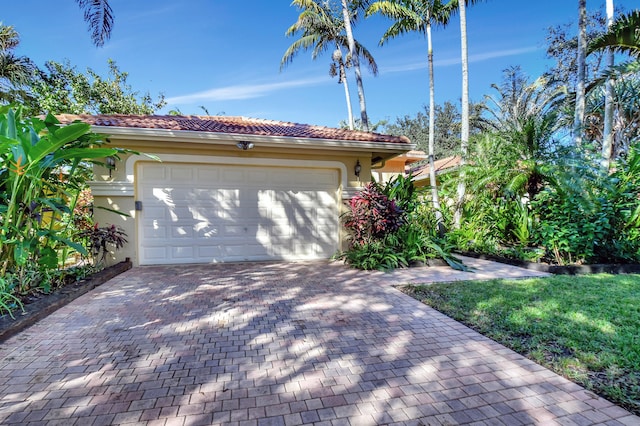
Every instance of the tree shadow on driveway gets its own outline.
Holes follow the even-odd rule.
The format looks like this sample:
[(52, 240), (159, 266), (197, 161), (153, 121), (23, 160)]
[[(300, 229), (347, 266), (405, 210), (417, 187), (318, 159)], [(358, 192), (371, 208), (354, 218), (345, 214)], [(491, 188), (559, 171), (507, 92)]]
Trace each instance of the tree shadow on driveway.
[(106, 424), (176, 422), (186, 425), (207, 424), (442, 424), (486, 423), (519, 424), (625, 418), (630, 414), (394, 289), (381, 274), (352, 270), (336, 263), (312, 262), (136, 267), (86, 295), (4, 344), (0, 350), (0, 423), (57, 422), (74, 419), (80, 424)]

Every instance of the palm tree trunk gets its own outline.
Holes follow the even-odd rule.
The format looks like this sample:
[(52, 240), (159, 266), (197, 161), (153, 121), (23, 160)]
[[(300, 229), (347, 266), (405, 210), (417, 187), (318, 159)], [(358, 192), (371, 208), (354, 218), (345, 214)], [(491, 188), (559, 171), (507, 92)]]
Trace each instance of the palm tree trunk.
[[(614, 138), (613, 138), (614, 92), (614, 82), (612, 77), (608, 77), (606, 82), (605, 89), (604, 125), (602, 151), (602, 167), (605, 172), (608, 172), (612, 155)], [(606, 0), (607, 26), (609, 30), (613, 24), (614, 16), (614, 7), (613, 0)], [(606, 56), (607, 65), (609, 69), (614, 66), (614, 54), (612, 49), (608, 49)]]
[(445, 231), (443, 217), (440, 206), (436, 180), (435, 161), (434, 153), (435, 151), (435, 101), (434, 78), (433, 55), (431, 32), (431, 27), (428, 23), (426, 30), (427, 34), (428, 52), (429, 86), (429, 125), (428, 156), (430, 171), (430, 182), (433, 206), (435, 212), (437, 232), (442, 237)]
[(349, 46), (349, 52), (354, 69), (358, 91), (361, 115), (362, 128), (365, 132), (369, 130), (369, 124), (366, 109), (366, 105), (361, 73), (358, 55), (356, 54), (355, 47), (355, 40), (353, 36), (351, 25), (351, 18), (347, 4), (347, 0), (341, 0), (344, 23)]
[(585, 107), (585, 92), (586, 50), (587, 46), (586, 33), (586, 0), (578, 0), (579, 15), (578, 26), (577, 72), (576, 93), (576, 102), (574, 122), (573, 135), (576, 146), (580, 146), (582, 142), (582, 133), (584, 125)]
[[(469, 133), (470, 135), (469, 122), (469, 95), (468, 72), (468, 53), (466, 21), (466, 7), (465, 0), (459, 0), (460, 25), (461, 41), (462, 84), (462, 100), (461, 123), (461, 160), (460, 164), (461, 168), (466, 164), (468, 153)], [(463, 204), (466, 192), (465, 177), (464, 171), (461, 170), (457, 190), (457, 199), (456, 208), (454, 214), (454, 226), (459, 229), (461, 224)]]
[(354, 131), (354, 122), (351, 101), (349, 89), (347, 80), (346, 69), (344, 64), (342, 52), (340, 47), (341, 46), (337, 45), (337, 50), (340, 51), (339, 70), (339, 75), (340, 81), (344, 86), (346, 102), (347, 104), (349, 129)]

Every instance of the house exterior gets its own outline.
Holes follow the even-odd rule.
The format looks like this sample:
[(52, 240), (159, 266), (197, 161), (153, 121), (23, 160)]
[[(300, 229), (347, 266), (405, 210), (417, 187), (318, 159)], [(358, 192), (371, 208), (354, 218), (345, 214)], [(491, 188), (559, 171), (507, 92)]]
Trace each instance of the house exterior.
[(412, 164), (429, 158), (424, 151), (412, 150), (405, 153), (398, 155), (380, 163), (372, 168), (372, 176), (375, 181), (381, 183), (387, 182), (395, 177), (399, 175), (405, 175), (409, 173)]
[(200, 263), (276, 260), (301, 260), (329, 258), (341, 248), (345, 237), (340, 222), (345, 200), (350, 199), (371, 175), (371, 169), (414, 148), (406, 137), (393, 136), (284, 122), (237, 117), (91, 115), (62, 115), (57, 118), (63, 123), (81, 120), (91, 125), (94, 132), (108, 135), (110, 146), (132, 150), (140, 154), (124, 154), (115, 159), (108, 159), (113, 165), (94, 167), (95, 181), (90, 184), (94, 200), (94, 220), (101, 226), (114, 224), (124, 229), (129, 243), (115, 254), (111, 263), (130, 258), (135, 265)]
[[(460, 166), (461, 160), (461, 156), (452, 156), (437, 160), (434, 162), (436, 178), (437, 182), (440, 175), (454, 171)], [(428, 163), (420, 166), (412, 170), (413, 180), (415, 187), (428, 187), (431, 185), (430, 174), (430, 166)]]

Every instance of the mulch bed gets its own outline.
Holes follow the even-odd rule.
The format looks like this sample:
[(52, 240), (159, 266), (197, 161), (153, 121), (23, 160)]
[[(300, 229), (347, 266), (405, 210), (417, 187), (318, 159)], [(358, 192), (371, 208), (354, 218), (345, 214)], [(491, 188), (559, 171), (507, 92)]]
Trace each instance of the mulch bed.
[(14, 312), (14, 318), (7, 314), (0, 316), (0, 343), (29, 327), (65, 305), (123, 272), (131, 268), (132, 264), (130, 260), (126, 260), (117, 264), (107, 268), (87, 278), (67, 285), (49, 294), (44, 295), (31, 302), (24, 304), (24, 311), (18, 310)]

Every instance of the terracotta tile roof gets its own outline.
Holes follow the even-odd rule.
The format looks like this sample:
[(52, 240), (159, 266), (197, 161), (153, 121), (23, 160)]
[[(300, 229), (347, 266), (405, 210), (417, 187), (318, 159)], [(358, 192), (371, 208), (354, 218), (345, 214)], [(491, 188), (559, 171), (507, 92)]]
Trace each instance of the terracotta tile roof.
[(95, 126), (154, 129), (235, 134), (301, 138), (323, 139), (351, 141), (409, 144), (409, 139), (404, 136), (396, 136), (311, 125), (233, 116), (155, 116), (133, 115), (77, 115), (63, 114), (56, 117), (64, 124), (79, 120)]
[[(439, 174), (447, 170), (458, 167), (460, 165), (461, 157), (459, 156), (451, 156), (453, 157), (448, 157), (435, 161), (434, 163), (436, 174)], [(415, 180), (428, 179), (430, 174), (430, 167), (428, 163), (412, 169), (411, 171)]]

